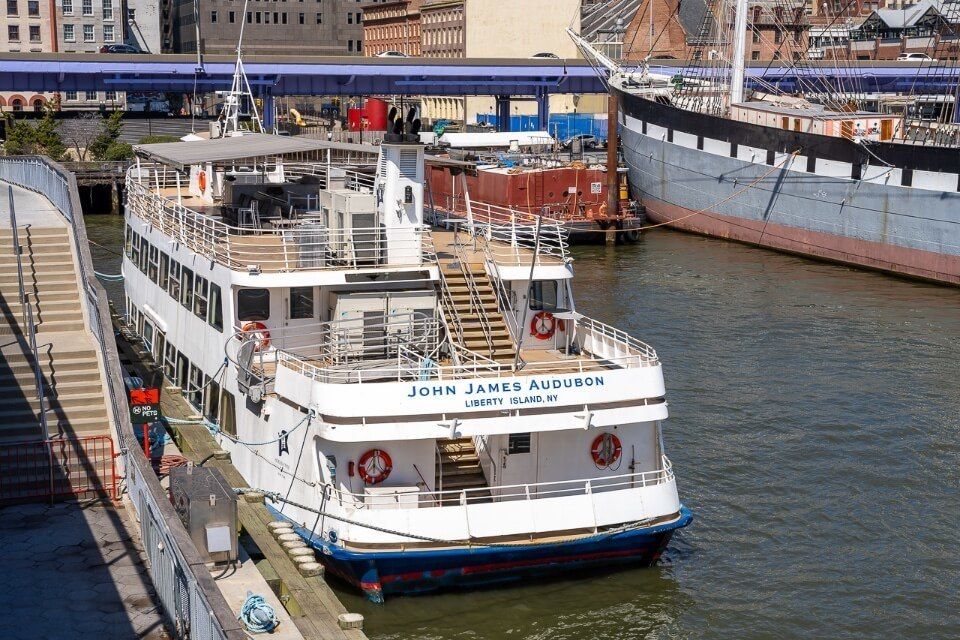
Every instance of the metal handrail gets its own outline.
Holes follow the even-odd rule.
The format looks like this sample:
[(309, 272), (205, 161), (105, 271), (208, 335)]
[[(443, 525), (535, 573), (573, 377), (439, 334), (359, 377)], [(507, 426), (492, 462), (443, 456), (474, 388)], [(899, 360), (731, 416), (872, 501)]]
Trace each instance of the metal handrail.
[[(633, 473), (577, 479), (446, 490), (427, 492), (440, 502), (440, 508), (449, 508), (441, 505), (453, 505), (457, 508), (473, 503), (504, 502), (519, 500), (529, 501), (551, 497), (600, 493), (607, 491), (640, 488), (660, 485), (676, 480), (672, 465), (667, 455), (661, 455), (661, 468)], [(357, 508), (363, 508), (365, 495), (334, 488), (330, 490), (341, 503), (346, 502)], [(397, 508), (403, 508), (399, 498), (411, 494), (399, 491), (395, 494), (377, 493), (377, 504), (380, 509), (386, 499), (395, 498)]]
[(19, 297), (25, 327), (28, 333), (28, 345), (33, 358), (34, 379), (39, 406), (39, 421), (43, 432), (44, 440), (49, 439), (49, 433), (46, 414), (46, 401), (38, 349), (36, 342), (36, 333), (33, 312), (26, 294), (25, 283), (23, 273), (22, 250), (19, 239), (12, 186), (8, 186), (8, 205), (12, 234), (13, 249), (16, 257), (19, 289)]
[(501, 315), (507, 320), (508, 329), (519, 347), (519, 343), (522, 337), (518, 319), (510, 301), (510, 296), (499, 270), (499, 265), (491, 253), (490, 242), (486, 236), (481, 234), (479, 243), (483, 251), (485, 260), (492, 270), (487, 272), (488, 281), (496, 291), (500, 306)]
[(467, 285), (472, 309), (476, 311), (480, 320), (481, 326), (490, 354), (494, 354), (493, 336), (491, 323), (480, 297), (477, 284), (465, 250), (465, 246), (459, 242), (459, 225), (455, 226), (453, 244), (459, 267)]
[[(463, 339), (463, 327), (462, 320), (457, 309), (450, 290), (448, 282), (442, 268), (438, 269), (441, 298), (442, 303), (439, 316), (444, 326), (448, 344), (451, 346), (451, 354), (454, 364), (459, 364), (457, 352), (453, 347), (455, 343), (453, 338), (462, 343)], [(456, 331), (456, 336), (451, 332), (451, 328), (447, 318), (447, 309), (453, 315), (453, 325)]]

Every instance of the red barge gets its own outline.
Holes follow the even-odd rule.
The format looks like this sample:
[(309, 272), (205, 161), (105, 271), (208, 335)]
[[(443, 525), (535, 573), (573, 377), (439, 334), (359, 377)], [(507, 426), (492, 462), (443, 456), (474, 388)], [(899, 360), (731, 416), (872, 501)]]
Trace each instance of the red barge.
[(625, 168), (618, 176), (620, 207), (612, 213), (607, 208), (607, 171), (602, 165), (523, 156), (493, 163), (476, 162), (458, 163), (466, 175), (465, 181), (458, 170), (445, 163), (427, 163), (427, 202), (453, 216), (466, 216), (467, 195), (474, 211), (492, 212), (496, 215), (511, 211), (526, 215), (540, 215), (563, 222), (574, 242), (604, 242), (610, 233), (614, 233), (618, 242), (634, 242), (638, 240), (643, 221), (642, 210), (636, 202), (630, 201)]

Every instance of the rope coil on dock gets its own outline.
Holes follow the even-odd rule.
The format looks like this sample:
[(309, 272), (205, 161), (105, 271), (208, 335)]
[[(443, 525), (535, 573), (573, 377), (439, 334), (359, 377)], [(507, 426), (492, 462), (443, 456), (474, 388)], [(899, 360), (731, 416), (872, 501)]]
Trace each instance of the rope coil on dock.
[(244, 623), (248, 632), (255, 634), (264, 633), (269, 633), (276, 629), (279, 625), (274, 608), (266, 603), (265, 599), (261, 596), (248, 592), (247, 597), (242, 606), (241, 611), (237, 619)]

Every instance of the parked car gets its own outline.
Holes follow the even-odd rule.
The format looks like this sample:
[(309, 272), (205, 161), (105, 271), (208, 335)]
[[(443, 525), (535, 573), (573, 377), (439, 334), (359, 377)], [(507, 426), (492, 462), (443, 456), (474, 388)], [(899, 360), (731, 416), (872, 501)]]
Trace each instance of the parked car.
[(388, 58), (406, 58), (410, 57), (406, 54), (398, 51), (387, 51), (376, 55), (377, 57)]
[(101, 46), (100, 53), (121, 54), (137, 54), (144, 53), (132, 45), (124, 44), (109, 44)]
[(924, 53), (903, 53), (898, 56), (897, 61), (936, 61), (935, 59), (931, 58), (928, 54)]
[(530, 57), (533, 59), (560, 59), (558, 55), (550, 52), (542, 52), (534, 54)]
[(579, 145), (582, 150), (592, 150), (601, 147), (600, 142), (596, 136), (589, 134), (580, 134), (567, 139), (562, 143), (563, 149), (572, 150), (579, 140)]

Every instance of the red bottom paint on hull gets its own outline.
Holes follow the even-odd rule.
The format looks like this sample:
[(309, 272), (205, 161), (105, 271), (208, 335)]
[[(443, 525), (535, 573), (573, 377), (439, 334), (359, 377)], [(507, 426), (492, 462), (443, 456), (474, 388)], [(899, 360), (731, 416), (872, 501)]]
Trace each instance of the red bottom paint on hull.
[(661, 223), (682, 230), (718, 238), (727, 239), (804, 256), (887, 272), (893, 274), (953, 285), (960, 285), (960, 257), (888, 244), (845, 237), (783, 225), (743, 219), (711, 212), (697, 213), (688, 209), (648, 197), (642, 199), (649, 222)]

